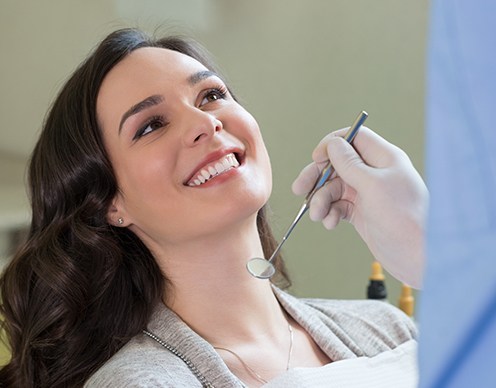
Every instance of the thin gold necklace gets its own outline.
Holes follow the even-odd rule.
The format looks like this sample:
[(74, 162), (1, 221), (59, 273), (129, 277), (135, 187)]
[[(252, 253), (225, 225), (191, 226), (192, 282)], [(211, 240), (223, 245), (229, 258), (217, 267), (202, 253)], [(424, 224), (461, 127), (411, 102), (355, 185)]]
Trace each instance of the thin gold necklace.
[[(269, 382), (262, 377), (246, 363), (243, 360), (237, 353), (227, 348), (216, 346), (213, 345), (214, 349), (226, 351), (236, 357), (247, 371), (258, 381), (265, 384)], [(292, 354), (293, 346), (293, 329), (291, 325), (288, 320), (288, 328), (290, 340), (289, 343), (289, 348), (286, 369), (286, 371), (290, 369), (291, 358)]]

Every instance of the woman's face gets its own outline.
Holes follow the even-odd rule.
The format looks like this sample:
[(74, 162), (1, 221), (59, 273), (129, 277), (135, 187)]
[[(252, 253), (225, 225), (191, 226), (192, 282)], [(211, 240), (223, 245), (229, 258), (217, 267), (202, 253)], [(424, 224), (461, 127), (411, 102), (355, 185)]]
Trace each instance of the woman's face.
[(100, 89), (97, 102), (97, 114), (105, 145), (117, 178), (119, 191), (109, 212), (109, 221), (116, 224), (117, 218), (122, 217), (126, 225), (146, 242), (177, 243), (227, 230), (235, 223), (251, 219), (267, 201), (271, 191), (271, 172), (269, 158), (256, 120), (232, 98), (221, 79), (196, 60), (179, 52), (158, 48), (141, 48), (131, 53), (108, 73)]

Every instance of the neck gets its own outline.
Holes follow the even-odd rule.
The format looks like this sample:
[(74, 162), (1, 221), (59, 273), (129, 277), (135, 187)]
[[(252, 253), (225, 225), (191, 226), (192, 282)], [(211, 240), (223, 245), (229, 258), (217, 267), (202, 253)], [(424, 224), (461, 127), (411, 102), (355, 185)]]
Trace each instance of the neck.
[(281, 328), (287, 326), (287, 321), (274, 295), (269, 281), (257, 279), (251, 276), (246, 269), (246, 262), (253, 257), (263, 257), (263, 250), (256, 226), (256, 218), (250, 220), (215, 235), (211, 235), (187, 243), (154, 250), (159, 264), (171, 285), (164, 302), (194, 330), (212, 344), (219, 346), (231, 346), (235, 343), (261, 340), (261, 334), (265, 337), (280, 336)]

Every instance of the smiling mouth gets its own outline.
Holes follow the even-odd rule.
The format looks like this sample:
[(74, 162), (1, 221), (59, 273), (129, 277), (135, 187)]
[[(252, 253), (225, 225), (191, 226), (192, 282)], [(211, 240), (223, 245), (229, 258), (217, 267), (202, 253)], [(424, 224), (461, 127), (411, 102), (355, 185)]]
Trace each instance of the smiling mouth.
[(237, 168), (240, 164), (234, 153), (230, 153), (225, 155), (217, 160), (210, 163), (201, 168), (186, 184), (191, 187), (199, 186), (207, 182), (213, 178), (218, 176), (234, 168)]

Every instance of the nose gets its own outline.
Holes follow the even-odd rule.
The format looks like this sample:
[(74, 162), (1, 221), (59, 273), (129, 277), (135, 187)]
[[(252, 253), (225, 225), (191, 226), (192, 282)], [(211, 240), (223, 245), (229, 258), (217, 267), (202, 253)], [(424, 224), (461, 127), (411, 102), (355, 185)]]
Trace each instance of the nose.
[(183, 140), (187, 146), (194, 146), (208, 139), (223, 128), (223, 124), (217, 117), (210, 113), (201, 110), (201, 109), (194, 108), (187, 112), (185, 121), (186, 129), (183, 135)]

